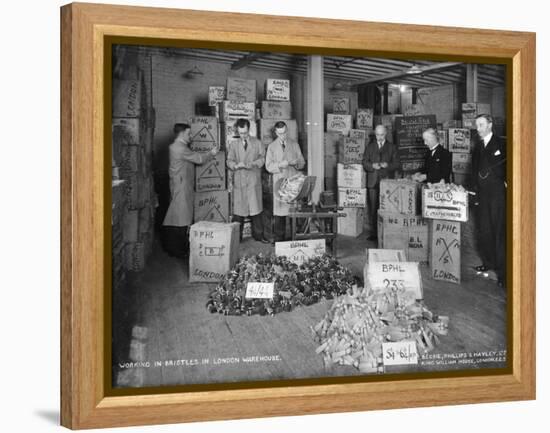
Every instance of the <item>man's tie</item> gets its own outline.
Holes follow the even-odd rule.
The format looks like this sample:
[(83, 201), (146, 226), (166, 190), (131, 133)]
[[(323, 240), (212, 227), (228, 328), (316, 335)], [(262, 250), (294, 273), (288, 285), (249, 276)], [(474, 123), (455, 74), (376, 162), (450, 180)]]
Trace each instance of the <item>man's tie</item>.
[(285, 142), (283, 141), (281, 142), (283, 151), (285, 150), (286, 146), (285, 147)]
[(247, 148), (247, 141), (245, 138), (244, 143), (244, 149), (246, 152)]
[(383, 142), (382, 141), (378, 141), (378, 147), (380, 150), (383, 145)]

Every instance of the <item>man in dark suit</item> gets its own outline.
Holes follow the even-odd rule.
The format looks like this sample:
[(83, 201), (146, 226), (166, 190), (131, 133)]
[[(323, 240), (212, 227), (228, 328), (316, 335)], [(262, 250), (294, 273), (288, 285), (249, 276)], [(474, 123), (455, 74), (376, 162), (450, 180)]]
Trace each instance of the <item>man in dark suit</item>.
[(400, 168), (400, 162), (397, 150), (392, 143), (387, 140), (387, 128), (383, 125), (378, 125), (375, 129), (375, 140), (369, 142), (365, 150), (363, 158), (363, 166), (367, 174), (367, 186), (368, 210), (371, 228), (369, 240), (373, 240), (377, 239), (377, 213), (379, 205), (380, 183), (380, 179), (390, 178), (394, 178), (395, 171)]
[(450, 179), (452, 168), (452, 161), (450, 152), (443, 148), (439, 143), (439, 138), (437, 132), (432, 128), (428, 128), (422, 134), (425, 145), (429, 148), (425, 158), (425, 165), (423, 170), (412, 177), (419, 181), (425, 181), (429, 183), (439, 183), (442, 179), (446, 183), (450, 183)]
[(474, 151), (472, 160), (473, 188), (477, 192), (479, 204), (478, 211), (478, 228), (479, 232), (478, 243), (479, 252), (482, 264), (476, 268), (478, 273), (486, 275), (489, 269), (494, 270), (497, 276), (499, 286), (504, 288), (506, 273), (506, 148), (504, 141), (495, 135), (492, 130), (493, 120), (490, 115), (483, 114), (476, 117), (476, 127), (480, 140)]

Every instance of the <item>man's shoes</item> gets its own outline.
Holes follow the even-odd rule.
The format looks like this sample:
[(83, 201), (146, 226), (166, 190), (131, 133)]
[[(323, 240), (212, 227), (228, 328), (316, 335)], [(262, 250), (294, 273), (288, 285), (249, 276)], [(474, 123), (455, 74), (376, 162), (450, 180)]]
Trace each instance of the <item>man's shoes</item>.
[(477, 275), (480, 275), (486, 278), (490, 277), (489, 276), (488, 270), (487, 266), (483, 265), (479, 265), (474, 268), (476, 272)]
[(254, 238), (254, 240), (259, 242), (267, 244), (271, 242), (263, 237), (260, 238)]

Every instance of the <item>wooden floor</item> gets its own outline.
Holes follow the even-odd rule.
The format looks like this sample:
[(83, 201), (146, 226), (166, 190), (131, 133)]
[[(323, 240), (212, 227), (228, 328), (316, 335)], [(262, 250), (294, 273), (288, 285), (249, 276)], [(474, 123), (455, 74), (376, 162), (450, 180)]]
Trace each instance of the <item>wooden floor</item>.
[[(128, 336), (134, 328), (134, 337), (127, 344), (119, 339), (114, 354), (120, 358), (115, 360), (114, 386), (131, 387), (232, 382), (358, 375), (358, 371), (352, 367), (337, 366), (326, 371), (321, 357), (315, 353), (316, 346), (310, 328), (320, 321), (333, 302), (327, 301), (272, 316), (235, 317), (208, 313), (205, 307), (209, 292), (214, 286), (210, 284), (188, 284), (188, 265), (181, 260), (169, 257), (157, 245), (144, 273), (131, 275), (124, 307), (119, 311), (114, 311), (114, 326), (128, 330)], [(507, 306), (505, 290), (498, 287), (494, 279), (486, 279), (476, 276), (473, 267), (479, 263), (474, 244), (473, 222), (463, 225), (462, 246), (462, 285), (435, 281), (429, 278), (428, 266), (422, 266), (425, 305), (435, 314), (450, 316), (449, 334), (440, 338), (440, 342), (433, 351), (416, 366), (387, 368), (386, 372), (438, 371), (505, 367), (506, 335)], [(358, 238), (340, 237), (337, 259), (362, 278), (366, 247), (377, 247), (363, 236)], [(272, 246), (259, 243), (250, 239), (242, 243), (240, 254), (272, 251)], [(147, 335), (136, 332), (143, 327)]]

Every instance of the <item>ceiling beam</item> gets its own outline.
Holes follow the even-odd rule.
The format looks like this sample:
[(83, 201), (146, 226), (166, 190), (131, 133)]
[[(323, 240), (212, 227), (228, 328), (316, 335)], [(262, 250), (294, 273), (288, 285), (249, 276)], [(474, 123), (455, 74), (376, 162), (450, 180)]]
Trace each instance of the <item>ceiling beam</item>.
[[(384, 75), (377, 76), (366, 79), (360, 80), (356, 82), (352, 83), (352, 87), (356, 87), (360, 85), (367, 84), (371, 84), (391, 80), (405, 76), (412, 75), (407, 73), (407, 69), (404, 70)], [(420, 67), (422, 74), (425, 74), (462, 65), (462, 63), (456, 62), (445, 62), (443, 63), (439, 63), (428, 66)]]
[(232, 64), (231, 67), (232, 70), (238, 70), (250, 64), (256, 60), (260, 58), (268, 55), (270, 53), (265, 53), (253, 52), (243, 57)]

